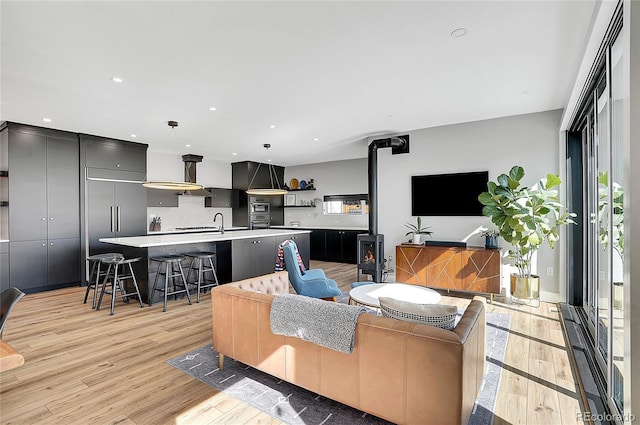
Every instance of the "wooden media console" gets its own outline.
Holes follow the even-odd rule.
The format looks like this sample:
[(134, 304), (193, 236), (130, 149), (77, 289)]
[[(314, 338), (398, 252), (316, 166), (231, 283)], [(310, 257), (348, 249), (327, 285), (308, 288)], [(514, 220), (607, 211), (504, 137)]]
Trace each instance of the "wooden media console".
[(396, 281), (399, 282), (451, 290), (485, 293), (494, 294), (499, 294), (501, 278), (500, 274), (501, 266), (500, 250), (481, 247), (436, 246), (429, 245), (400, 244), (396, 246)]

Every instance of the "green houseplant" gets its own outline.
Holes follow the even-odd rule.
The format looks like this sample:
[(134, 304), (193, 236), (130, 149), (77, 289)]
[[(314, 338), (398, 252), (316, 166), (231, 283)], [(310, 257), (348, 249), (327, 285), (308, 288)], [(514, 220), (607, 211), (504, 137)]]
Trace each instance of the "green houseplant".
[(521, 166), (513, 166), (508, 174), (501, 174), (495, 182), (488, 182), (488, 191), (480, 194), (478, 199), (483, 205), (483, 215), (488, 216), (498, 229), (500, 236), (514, 247), (507, 253), (513, 260), (518, 272), (511, 275), (511, 293), (518, 298), (539, 299), (539, 276), (532, 274), (532, 260), (535, 253), (546, 240), (552, 249), (558, 238), (559, 227), (571, 223), (575, 223), (572, 219), (576, 214), (568, 212), (558, 200), (558, 188), (562, 180), (556, 175), (550, 174), (540, 180), (534, 189), (520, 184), (525, 172)]
[(432, 232), (428, 230), (431, 226), (422, 226), (421, 216), (417, 216), (416, 224), (409, 223), (404, 226), (411, 230), (404, 235), (406, 236), (413, 235), (412, 239), (414, 244), (420, 244), (424, 243), (426, 236), (431, 236)]

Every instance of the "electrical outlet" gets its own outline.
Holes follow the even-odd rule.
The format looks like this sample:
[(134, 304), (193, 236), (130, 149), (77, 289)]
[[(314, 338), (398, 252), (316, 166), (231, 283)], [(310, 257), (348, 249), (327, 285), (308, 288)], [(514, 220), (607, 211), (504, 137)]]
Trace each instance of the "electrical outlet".
[(547, 276), (552, 276), (554, 275), (554, 271), (553, 267), (547, 267)]

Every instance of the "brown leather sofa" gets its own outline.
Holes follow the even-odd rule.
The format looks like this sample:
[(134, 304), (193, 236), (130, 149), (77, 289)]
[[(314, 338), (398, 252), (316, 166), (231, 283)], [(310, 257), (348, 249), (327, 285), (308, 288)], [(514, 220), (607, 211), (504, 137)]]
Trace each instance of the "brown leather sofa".
[(221, 367), (226, 356), (339, 402), (399, 424), (467, 424), (481, 384), (485, 367), (485, 302), (483, 297), (475, 297), (465, 311), (458, 325), (451, 331), (420, 324), (415, 324), (377, 316), (367, 313), (360, 315), (356, 325), (355, 348), (351, 354), (345, 354), (296, 338), (272, 334), (269, 321), (271, 303), (276, 294), (289, 293), (289, 282), (285, 271), (219, 286), (212, 290), (213, 348), (220, 353)]

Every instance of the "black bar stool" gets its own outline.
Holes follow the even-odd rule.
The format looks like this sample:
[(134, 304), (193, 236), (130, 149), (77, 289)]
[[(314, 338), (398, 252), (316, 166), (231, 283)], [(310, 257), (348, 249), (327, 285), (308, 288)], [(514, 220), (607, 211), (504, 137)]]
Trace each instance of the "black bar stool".
[[(197, 286), (197, 293), (196, 302), (199, 303), (200, 299), (200, 294), (201, 288), (208, 288), (219, 285), (219, 283), (214, 264), (216, 256), (216, 252), (192, 252), (192, 253), (183, 254), (191, 259), (191, 262), (187, 274), (187, 280), (191, 277), (192, 270), (197, 273), (197, 278), (192, 282), (187, 282)], [(204, 273), (211, 273), (213, 277), (208, 280), (212, 283), (207, 283), (207, 279)], [(194, 266), (197, 261), (197, 270), (194, 270)], [(208, 268), (205, 262), (206, 260), (209, 263)]]
[[(120, 291), (124, 303), (129, 303), (128, 297), (136, 295), (142, 309), (143, 307), (142, 298), (140, 294), (135, 275), (131, 264), (138, 261), (142, 258), (138, 257), (129, 259), (119, 258), (103, 259), (101, 262), (108, 265), (105, 277), (103, 281), (100, 297), (96, 307), (96, 311), (100, 309), (104, 294), (111, 293), (111, 304), (110, 315), (114, 315), (116, 291)], [(136, 292), (126, 292), (126, 286), (123, 280), (131, 279)], [(124, 270), (119, 270), (120, 266), (124, 266), (127, 265), (129, 270), (129, 274)], [(106, 290), (108, 280), (110, 279), (111, 285), (111, 292)]]
[(123, 255), (119, 253), (104, 253), (102, 254), (96, 254), (87, 257), (88, 265), (90, 270), (89, 279), (87, 283), (87, 287), (83, 303), (86, 304), (91, 289), (94, 289), (92, 308), (95, 309), (97, 304), (99, 281), (100, 283), (100, 278), (106, 275), (106, 270), (101, 270), (102, 260), (116, 258), (124, 259)]
[[(163, 308), (163, 312), (166, 312), (167, 306), (167, 297), (170, 295), (176, 295), (182, 293), (186, 293), (189, 305), (192, 305), (191, 300), (187, 285), (187, 281), (185, 277), (183, 268), (181, 262), (186, 258), (181, 255), (167, 255), (165, 256), (150, 257), (150, 261), (158, 262), (158, 266), (155, 279), (153, 292), (149, 297), (149, 306), (151, 306), (153, 301), (153, 296), (157, 290), (158, 291), (163, 292), (164, 296)], [(163, 289), (157, 287), (160, 274), (165, 276)], [(175, 278), (178, 277), (182, 280), (182, 289), (177, 289)], [(172, 284), (172, 290), (170, 293), (168, 288), (169, 282), (169, 278), (171, 278)], [(165, 264), (165, 269), (162, 273), (162, 265)]]

